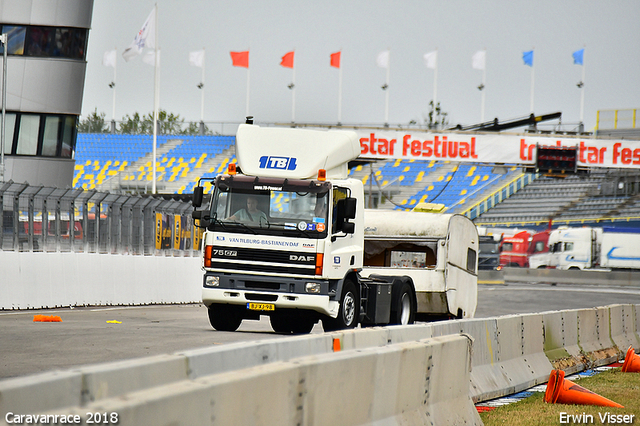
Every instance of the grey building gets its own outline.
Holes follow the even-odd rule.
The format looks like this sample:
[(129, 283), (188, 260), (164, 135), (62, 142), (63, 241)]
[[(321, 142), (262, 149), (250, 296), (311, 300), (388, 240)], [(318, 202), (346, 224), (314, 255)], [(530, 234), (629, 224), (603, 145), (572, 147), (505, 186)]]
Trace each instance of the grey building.
[(62, 187), (71, 186), (74, 172), (74, 156), (77, 124), (81, 110), (86, 68), (86, 52), (94, 0), (1, 0), (0, 5), (0, 32), (8, 34), (6, 117), (4, 156), (4, 180), (30, 184)]

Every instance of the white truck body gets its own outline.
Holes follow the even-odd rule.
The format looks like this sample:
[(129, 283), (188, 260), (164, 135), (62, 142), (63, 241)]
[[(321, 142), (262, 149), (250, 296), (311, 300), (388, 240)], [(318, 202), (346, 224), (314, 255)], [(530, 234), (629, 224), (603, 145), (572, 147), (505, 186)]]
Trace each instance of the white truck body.
[(585, 227), (581, 228), (567, 228), (554, 230), (549, 234), (550, 260), (550, 266), (561, 270), (572, 269), (640, 269), (640, 230), (628, 228), (612, 228), (608, 227), (600, 228)]
[[(347, 164), (359, 155), (360, 149), (356, 133), (347, 131), (322, 131), (240, 125), (235, 143), (239, 172), (215, 177), (209, 210), (196, 211), (193, 215), (206, 229), (202, 237), (203, 302), (209, 309), (210, 322), (215, 329), (235, 330), (243, 319), (259, 319), (260, 315), (270, 315), (272, 327), (278, 332), (306, 333), (310, 331), (314, 323), (322, 319), (324, 329), (349, 328), (358, 324), (409, 323), (421, 312), (434, 318), (469, 317), (474, 316), (477, 297), (477, 261), (478, 239), (476, 227), (465, 216), (399, 212), (365, 212), (363, 184), (360, 180), (349, 179)], [(382, 230), (382, 223), (393, 221), (413, 225), (405, 229), (385, 230), (374, 237), (397, 243), (410, 239), (433, 246), (438, 257), (438, 264), (427, 268), (386, 268), (364, 269), (366, 219), (379, 225), (370, 225)], [(320, 170), (326, 170), (326, 179), (321, 177)]]

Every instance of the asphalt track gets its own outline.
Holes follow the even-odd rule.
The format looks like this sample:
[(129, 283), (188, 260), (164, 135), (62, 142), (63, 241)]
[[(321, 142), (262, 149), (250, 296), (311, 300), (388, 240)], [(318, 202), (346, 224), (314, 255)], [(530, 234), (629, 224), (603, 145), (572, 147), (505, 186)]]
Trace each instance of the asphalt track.
[[(208, 321), (205, 307), (198, 304), (186, 305), (164, 305), (125, 307), (86, 307), (82, 308), (26, 311), (0, 311), (0, 379), (21, 376), (58, 369), (66, 369), (80, 365), (93, 364), (175, 352), (212, 345), (285, 337), (274, 333), (266, 316), (259, 321), (244, 321), (237, 332), (219, 332), (211, 328)], [(511, 284), (507, 285), (479, 285), (477, 317), (482, 318), (505, 315), (568, 309), (586, 308), (615, 304), (640, 304), (640, 288), (610, 288), (589, 286), (585, 287), (541, 284), (521, 285)], [(62, 322), (49, 323), (33, 322), (33, 318), (36, 314), (61, 316)], [(323, 333), (322, 327), (318, 323), (311, 333)]]

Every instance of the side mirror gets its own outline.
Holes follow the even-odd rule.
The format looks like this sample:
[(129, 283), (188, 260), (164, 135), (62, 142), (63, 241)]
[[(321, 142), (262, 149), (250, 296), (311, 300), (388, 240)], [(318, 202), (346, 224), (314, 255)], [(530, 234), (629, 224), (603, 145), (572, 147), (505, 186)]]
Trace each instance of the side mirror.
[(206, 228), (209, 226), (210, 222), (210, 218), (207, 214), (208, 212), (204, 210), (199, 210), (201, 211), (194, 210), (191, 215), (192, 215), (192, 219), (194, 219), (194, 224), (197, 219), (199, 222), (197, 226), (201, 228)]
[(351, 222), (344, 222), (342, 226), (342, 231), (346, 234), (353, 234), (355, 231), (355, 224)]
[(195, 186), (192, 201), (192, 205), (195, 207), (199, 207), (202, 205), (204, 190), (204, 188), (200, 186)]
[(357, 199), (355, 198), (346, 198), (344, 201), (344, 218), (347, 219), (355, 219), (356, 215), (356, 211)]
[(338, 201), (336, 207), (336, 229), (333, 231), (341, 231), (348, 234), (350, 233), (354, 233), (355, 225), (349, 222), (349, 219), (354, 219), (356, 216), (356, 207), (357, 199), (353, 198), (346, 198)]

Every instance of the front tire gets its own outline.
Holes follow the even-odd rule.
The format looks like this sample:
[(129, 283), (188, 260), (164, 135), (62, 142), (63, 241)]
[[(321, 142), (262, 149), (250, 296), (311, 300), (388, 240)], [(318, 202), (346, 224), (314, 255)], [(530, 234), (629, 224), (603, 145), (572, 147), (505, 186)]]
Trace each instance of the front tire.
[(337, 318), (323, 318), (323, 329), (326, 331), (333, 331), (343, 329), (355, 328), (358, 322), (359, 314), (359, 294), (356, 285), (351, 280), (346, 279), (343, 284), (342, 295), (340, 301), (340, 308)]
[(208, 307), (208, 315), (211, 326), (218, 331), (236, 331), (242, 322), (242, 317), (238, 309), (230, 305), (220, 304), (213, 304)]
[(270, 322), (273, 329), (276, 333), (283, 334), (309, 334), (315, 325), (315, 320), (304, 315), (290, 315), (286, 316), (274, 315), (270, 315)]

